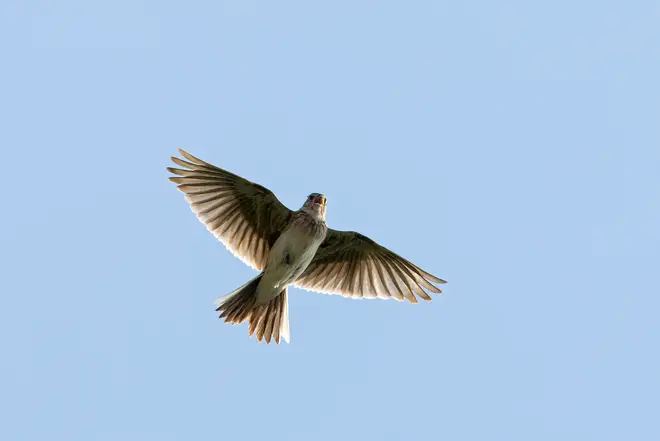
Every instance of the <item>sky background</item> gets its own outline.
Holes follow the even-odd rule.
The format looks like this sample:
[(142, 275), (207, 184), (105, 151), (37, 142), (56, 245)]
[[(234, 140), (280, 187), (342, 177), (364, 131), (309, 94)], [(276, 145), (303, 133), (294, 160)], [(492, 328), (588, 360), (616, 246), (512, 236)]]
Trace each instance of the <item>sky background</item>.
[[(447, 2), (332, 1), (5, 1), (0, 2), (0, 141), (4, 183), (0, 229), (1, 300), (0, 439), (7, 440), (382, 440), (660, 440), (660, 355), (658, 350), (660, 301), (660, 6), (657, 1)], [(311, 191), (327, 194), (329, 226), (361, 232), (448, 281), (444, 295), (417, 305), (319, 295), (296, 289), (290, 291), (291, 345), (264, 345), (248, 338), (246, 325), (231, 327), (217, 320), (212, 302), (255, 275), (208, 233), (167, 178), (166, 166), (178, 147), (272, 189), (287, 206), (297, 209)]]

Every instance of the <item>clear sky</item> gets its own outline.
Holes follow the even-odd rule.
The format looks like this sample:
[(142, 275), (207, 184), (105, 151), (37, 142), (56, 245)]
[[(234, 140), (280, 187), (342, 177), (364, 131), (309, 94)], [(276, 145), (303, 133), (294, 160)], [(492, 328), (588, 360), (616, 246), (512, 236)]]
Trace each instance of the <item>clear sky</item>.
[[(0, 1), (0, 141), (4, 180), (0, 226), (0, 272), (2, 280), (0, 439), (7, 440), (383, 440), (660, 440), (659, 274), (660, 270), (660, 7), (657, 1), (529, 1), (409, 2), (371, 1), (28, 1)], [(232, 327), (217, 320), (212, 302), (256, 275), (206, 232), (168, 178), (165, 168), (178, 147), (272, 189), (289, 208), (298, 208), (311, 191), (327, 194), (329, 226), (362, 232), (449, 282), (443, 295), (418, 305), (379, 300), (353, 300), (292, 289), (290, 295), (291, 345), (265, 345), (248, 338), (246, 325)]]

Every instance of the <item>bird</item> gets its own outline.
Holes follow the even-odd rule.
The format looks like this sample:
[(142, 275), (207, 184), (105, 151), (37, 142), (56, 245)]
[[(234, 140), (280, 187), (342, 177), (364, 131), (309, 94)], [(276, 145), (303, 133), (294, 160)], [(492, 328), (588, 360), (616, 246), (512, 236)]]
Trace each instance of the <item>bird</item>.
[(314, 292), (339, 295), (352, 298), (377, 298), (418, 303), (417, 297), (430, 301), (430, 293), (442, 294), (442, 290), (435, 285), (447, 282), (431, 274), (359, 232), (333, 230), (326, 225), (327, 197), (320, 193), (310, 193), (298, 211), (289, 210), (269, 189), (202, 160), (179, 148), (180, 158), (172, 155), (171, 160), (181, 168), (166, 167), (171, 174), (169, 178), (184, 195), (193, 213), (219, 241), (240, 260), (259, 272), (257, 276), (228, 294), (215, 301), (220, 318), (231, 324), (248, 323), (249, 336), (255, 335), (259, 342), (290, 342), (288, 303), (288, 288), (292, 286)]

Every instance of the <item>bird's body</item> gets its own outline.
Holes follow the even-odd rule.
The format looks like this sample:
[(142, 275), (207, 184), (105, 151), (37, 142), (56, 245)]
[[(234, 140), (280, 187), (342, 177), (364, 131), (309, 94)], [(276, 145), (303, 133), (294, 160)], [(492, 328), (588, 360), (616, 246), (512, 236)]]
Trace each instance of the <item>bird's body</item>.
[(170, 177), (171, 181), (177, 183), (197, 217), (226, 247), (247, 264), (261, 272), (256, 277), (217, 301), (220, 317), (233, 324), (249, 321), (249, 335), (255, 334), (258, 340), (280, 342), (280, 337), (289, 342), (288, 287), (292, 285), (312, 291), (358, 298), (390, 298), (417, 303), (417, 296), (431, 301), (427, 292), (442, 293), (433, 283), (446, 283), (365, 236), (355, 232), (334, 230), (327, 227), (325, 218), (327, 199), (323, 194), (311, 193), (298, 211), (291, 211), (282, 204), (270, 190), (217, 167), (180, 150), (184, 159), (172, 157), (173, 162), (184, 168), (167, 168), (177, 177)]
[(301, 210), (295, 213), (290, 224), (286, 228), (275, 242), (271, 250), (260, 282), (257, 288), (256, 298), (256, 304), (263, 304), (267, 303), (277, 296), (283, 289), (293, 283), (306, 269), (314, 257), (319, 246), (325, 238), (327, 231), (326, 221), (316, 214)]

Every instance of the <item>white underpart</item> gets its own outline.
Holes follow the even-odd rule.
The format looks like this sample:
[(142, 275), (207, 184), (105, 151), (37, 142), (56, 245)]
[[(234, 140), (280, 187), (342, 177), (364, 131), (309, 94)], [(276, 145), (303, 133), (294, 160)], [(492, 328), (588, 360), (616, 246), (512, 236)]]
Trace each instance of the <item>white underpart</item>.
[[(257, 304), (264, 304), (276, 297), (286, 287), (293, 283), (307, 267), (313, 258), (323, 239), (314, 237), (303, 225), (293, 222), (291, 226), (285, 230), (275, 243), (270, 251), (265, 269), (257, 290)], [(286, 263), (287, 254), (290, 260)]]

